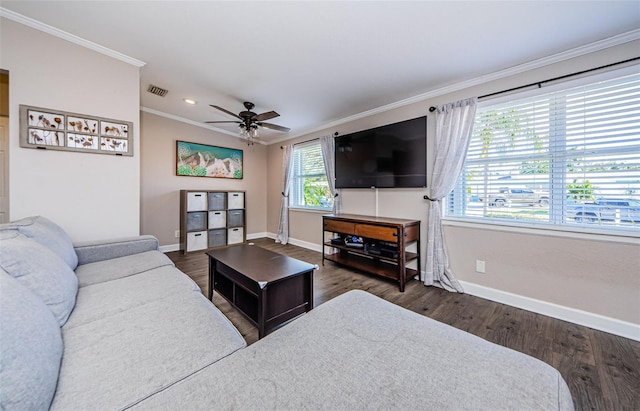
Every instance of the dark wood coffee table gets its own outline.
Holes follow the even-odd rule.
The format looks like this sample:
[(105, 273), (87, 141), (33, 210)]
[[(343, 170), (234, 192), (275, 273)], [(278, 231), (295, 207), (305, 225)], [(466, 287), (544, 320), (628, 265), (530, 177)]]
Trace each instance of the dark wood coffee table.
[(209, 299), (212, 300), (214, 289), (258, 327), (259, 338), (263, 337), (279, 325), (313, 308), (313, 277), (314, 265), (251, 245), (240, 245), (210, 251), (206, 253), (209, 257)]

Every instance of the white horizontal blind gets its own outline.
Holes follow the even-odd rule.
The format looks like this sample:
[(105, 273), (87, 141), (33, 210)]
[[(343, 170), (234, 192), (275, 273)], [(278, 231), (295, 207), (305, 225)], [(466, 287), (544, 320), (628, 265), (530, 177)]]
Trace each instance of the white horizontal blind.
[(589, 85), (478, 108), (467, 158), (457, 186), (449, 196), (445, 211), (446, 216), (479, 220), (577, 227), (588, 230), (601, 227), (640, 230), (640, 75), (636, 74)]
[(294, 145), (293, 156), (293, 166), (291, 206), (296, 207), (329, 210), (333, 208), (333, 198), (330, 193), (323, 161), (321, 146), (319, 141), (311, 142)]

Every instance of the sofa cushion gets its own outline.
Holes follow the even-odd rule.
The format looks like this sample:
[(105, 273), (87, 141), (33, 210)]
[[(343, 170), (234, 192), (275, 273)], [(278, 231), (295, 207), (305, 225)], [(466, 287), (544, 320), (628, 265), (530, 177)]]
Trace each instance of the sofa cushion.
[(59, 382), (52, 406), (53, 410), (84, 409), (121, 409), (146, 397), (184, 378), (245, 346), (243, 338), (224, 315), (198, 291), (179, 291), (174, 294), (89, 323), (63, 330), (65, 344)]
[(135, 275), (123, 278), (117, 281), (108, 281), (79, 288), (74, 310), (63, 328), (64, 330), (114, 315), (132, 308), (146, 304), (152, 301), (162, 299), (179, 292), (201, 292), (196, 283), (173, 266), (165, 266)]
[(158, 268), (164, 266), (174, 266), (173, 262), (164, 254), (158, 251), (148, 251), (142, 253), (101, 261), (80, 265), (76, 268), (76, 273), (80, 287), (114, 280), (130, 276)]
[(134, 409), (233, 409), (348, 410), (352, 409), (407, 410), (413, 409), (526, 410), (572, 410), (573, 406), (568, 387), (556, 369), (532, 357), (488, 342), (478, 337), (392, 304), (362, 291), (352, 291), (319, 306), (308, 313), (257, 342), (142, 402)]
[(4, 271), (0, 269), (0, 383), (0, 410), (38, 410), (47, 409), (50, 405), (55, 391), (63, 348), (60, 328), (52, 313), (39, 298)]
[(34, 216), (15, 221), (13, 223), (21, 233), (28, 237), (45, 246), (57, 255), (73, 270), (78, 266), (78, 259), (74, 249), (72, 241), (65, 231), (61, 227), (44, 217), (40, 216)]
[(67, 264), (46, 247), (14, 230), (1, 230), (0, 235), (0, 266), (10, 275), (40, 298), (50, 309), (61, 326), (65, 323), (74, 306), (77, 292), (77, 277)]
[(156, 237), (149, 235), (139, 235), (141, 236), (126, 237), (103, 240), (86, 241), (74, 243), (74, 248), (78, 258), (79, 265), (121, 257), (155, 250), (159, 250), (159, 243)]

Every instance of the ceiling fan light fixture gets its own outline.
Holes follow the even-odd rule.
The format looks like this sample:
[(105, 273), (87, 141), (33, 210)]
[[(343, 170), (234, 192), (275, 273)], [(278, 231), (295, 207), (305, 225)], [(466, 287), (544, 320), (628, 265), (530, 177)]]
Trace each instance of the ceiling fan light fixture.
[(255, 124), (251, 124), (248, 126), (244, 123), (240, 123), (238, 126), (240, 135), (246, 139), (248, 145), (253, 145), (255, 141), (254, 140), (259, 136), (258, 130), (258, 126)]
[(221, 111), (237, 119), (238, 120), (226, 121), (207, 121), (204, 123), (238, 123), (239, 134), (246, 139), (249, 145), (253, 145), (259, 134), (259, 127), (285, 132), (291, 131), (289, 128), (269, 123), (265, 123), (264, 120), (268, 120), (279, 116), (278, 112), (272, 111), (257, 114), (251, 111), (254, 107), (254, 104), (250, 102), (244, 102), (243, 104), (246, 110), (237, 114), (216, 105), (210, 105), (211, 107)]

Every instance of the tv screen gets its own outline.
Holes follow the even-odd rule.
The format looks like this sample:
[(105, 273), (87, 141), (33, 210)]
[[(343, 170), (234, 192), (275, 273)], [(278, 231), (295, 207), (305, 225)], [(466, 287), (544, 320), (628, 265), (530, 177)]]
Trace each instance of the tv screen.
[(335, 144), (336, 188), (384, 188), (407, 187), (426, 187), (426, 116), (417, 118), (372, 129), (336, 137)]

